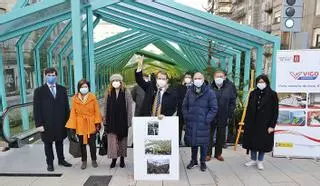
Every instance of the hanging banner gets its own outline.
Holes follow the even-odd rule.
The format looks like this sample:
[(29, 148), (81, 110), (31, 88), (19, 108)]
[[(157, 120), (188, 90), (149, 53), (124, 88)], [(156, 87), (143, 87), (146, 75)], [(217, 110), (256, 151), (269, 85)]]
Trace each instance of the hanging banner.
[(179, 136), (178, 129), (178, 117), (165, 117), (161, 120), (159, 120), (155, 117), (133, 117), (133, 133), (134, 155), (134, 180), (179, 180), (179, 144), (178, 140)]
[(273, 155), (276, 156), (299, 157), (314, 158), (320, 157), (320, 50), (292, 50), (288, 51), (278, 51), (277, 58), (276, 91), (278, 92), (279, 102), (279, 113), (278, 122), (275, 130), (274, 149)]

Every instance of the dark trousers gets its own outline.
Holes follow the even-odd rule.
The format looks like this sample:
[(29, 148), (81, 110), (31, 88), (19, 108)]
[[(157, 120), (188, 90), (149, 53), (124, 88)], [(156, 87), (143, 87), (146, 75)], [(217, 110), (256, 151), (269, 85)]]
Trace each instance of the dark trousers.
[[(205, 162), (205, 160), (207, 152), (207, 146), (200, 146), (200, 162), (203, 163)], [(192, 161), (197, 162), (198, 148), (198, 146), (194, 146), (192, 147), (191, 148), (191, 152), (192, 156), (191, 157)]]
[[(46, 161), (48, 165), (52, 165), (53, 166), (54, 155), (53, 150), (53, 146), (52, 148), (53, 142), (45, 142), (44, 144), (46, 159)], [(63, 150), (63, 141), (55, 141), (56, 152), (58, 157), (58, 161), (60, 162), (65, 160)]]
[[(91, 158), (93, 161), (97, 160), (97, 156), (96, 154), (97, 152), (96, 147), (97, 149), (96, 144), (96, 134), (91, 134), (89, 140), (88, 138), (88, 142), (90, 149)], [(87, 161), (87, 153), (86, 144), (83, 144), (83, 136), (78, 135), (80, 144), (81, 144), (81, 151), (82, 157), (82, 161)]]
[(216, 137), (215, 152), (214, 157), (217, 157), (221, 155), (222, 153), (223, 145), (225, 144), (226, 132), (226, 128), (225, 126), (221, 126), (211, 125), (210, 138), (210, 140), (207, 155), (211, 157), (212, 156), (213, 144), (213, 139), (215, 131), (216, 133)]
[(184, 127), (184, 122), (183, 118), (180, 118), (179, 116), (179, 144), (180, 144), (182, 135), (183, 125)]

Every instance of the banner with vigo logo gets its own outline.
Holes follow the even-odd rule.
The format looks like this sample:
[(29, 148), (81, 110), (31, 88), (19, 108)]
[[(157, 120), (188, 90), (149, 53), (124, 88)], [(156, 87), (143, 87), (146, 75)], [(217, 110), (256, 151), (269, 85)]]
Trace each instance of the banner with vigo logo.
[(320, 50), (288, 50), (286, 51), (278, 51), (277, 56), (277, 62), (276, 91), (278, 92), (279, 102), (279, 114), (278, 121), (275, 133), (274, 156), (304, 157), (309, 158), (320, 158)]

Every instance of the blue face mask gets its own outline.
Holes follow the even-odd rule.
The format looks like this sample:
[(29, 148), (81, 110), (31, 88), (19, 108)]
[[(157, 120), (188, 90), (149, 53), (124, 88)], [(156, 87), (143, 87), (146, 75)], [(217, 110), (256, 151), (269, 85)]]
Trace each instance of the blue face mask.
[(56, 82), (56, 76), (46, 76), (47, 82), (47, 83), (51, 84), (55, 84)]

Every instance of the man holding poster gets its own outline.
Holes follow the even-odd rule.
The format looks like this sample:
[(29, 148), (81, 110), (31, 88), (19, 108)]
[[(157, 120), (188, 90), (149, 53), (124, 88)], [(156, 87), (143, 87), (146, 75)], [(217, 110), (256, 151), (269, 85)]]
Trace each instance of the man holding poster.
[(210, 137), (210, 129), (211, 123), (214, 119), (216, 115), (218, 109), (216, 95), (210, 87), (204, 83), (204, 75), (198, 71), (194, 76), (194, 84), (187, 92), (182, 106), (183, 114), (185, 120), (186, 126), (185, 142), (191, 146), (191, 150), (192, 154), (191, 161), (187, 168), (190, 169), (198, 165), (197, 157), (198, 151), (198, 147), (200, 146), (201, 153), (200, 160), (200, 167), (201, 171), (205, 171), (207, 167), (206, 168), (205, 160), (207, 153)]

